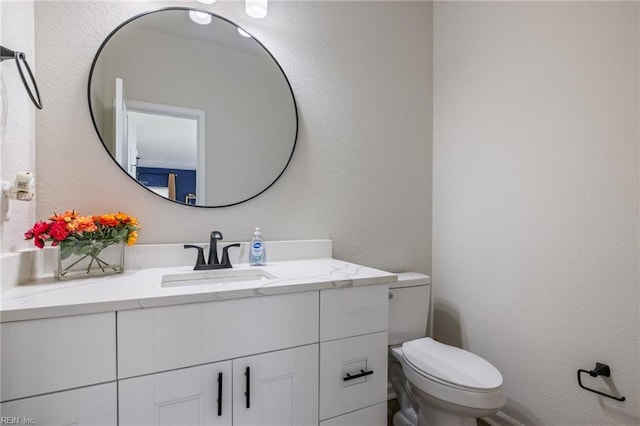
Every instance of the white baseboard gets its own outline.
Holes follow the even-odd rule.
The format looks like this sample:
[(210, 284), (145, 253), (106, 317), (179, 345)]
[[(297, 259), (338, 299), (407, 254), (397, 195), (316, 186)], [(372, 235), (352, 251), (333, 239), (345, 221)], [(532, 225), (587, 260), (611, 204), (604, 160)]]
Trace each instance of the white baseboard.
[(516, 420), (512, 417), (502, 411), (498, 411), (498, 412), (490, 416), (482, 418), (482, 420), (491, 426), (525, 426), (524, 424)]

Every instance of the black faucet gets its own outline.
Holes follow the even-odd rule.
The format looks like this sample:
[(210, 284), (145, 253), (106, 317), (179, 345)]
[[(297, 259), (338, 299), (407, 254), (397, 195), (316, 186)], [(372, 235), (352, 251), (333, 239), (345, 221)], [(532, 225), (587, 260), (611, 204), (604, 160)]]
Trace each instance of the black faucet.
[(223, 249), (222, 262), (219, 261), (217, 253), (217, 241), (223, 239), (222, 234), (218, 231), (212, 231), (210, 237), (210, 243), (208, 260), (205, 264), (204, 255), (204, 251), (203, 247), (192, 245), (184, 245), (184, 249), (193, 248), (198, 250), (196, 265), (194, 266), (194, 270), (200, 270), (219, 269), (232, 268), (228, 253), (229, 248), (234, 247), (240, 247), (240, 243), (227, 245)]
[(210, 265), (216, 265), (220, 264), (217, 253), (217, 241), (223, 239), (222, 234), (218, 231), (212, 231), (210, 235), (210, 239), (209, 254), (207, 264)]

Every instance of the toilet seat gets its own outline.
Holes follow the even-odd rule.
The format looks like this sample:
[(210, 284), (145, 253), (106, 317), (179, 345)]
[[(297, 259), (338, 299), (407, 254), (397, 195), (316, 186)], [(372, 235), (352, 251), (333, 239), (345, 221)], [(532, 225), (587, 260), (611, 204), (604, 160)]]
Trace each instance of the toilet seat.
[(422, 338), (407, 342), (402, 345), (403, 355), (409, 367), (421, 376), (441, 384), (467, 391), (490, 392), (501, 387), (503, 382), (502, 376), (496, 368), (484, 359), (468, 351), (440, 343), (430, 338)]
[(472, 417), (481, 417), (492, 414), (505, 404), (506, 400), (503, 386), (491, 389), (475, 389), (456, 386), (452, 384), (427, 375), (409, 362), (404, 354), (402, 347), (391, 347), (390, 354), (401, 363), (406, 379), (413, 389), (424, 398), (431, 400), (431, 404), (451, 404), (456, 407), (455, 412), (465, 412)]

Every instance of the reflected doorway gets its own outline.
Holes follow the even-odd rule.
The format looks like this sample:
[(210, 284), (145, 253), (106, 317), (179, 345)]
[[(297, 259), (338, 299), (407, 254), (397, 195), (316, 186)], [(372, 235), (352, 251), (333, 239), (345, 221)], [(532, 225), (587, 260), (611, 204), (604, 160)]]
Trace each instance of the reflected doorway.
[(141, 183), (153, 191), (172, 200), (194, 205), (205, 205), (205, 160), (204, 111), (138, 101), (127, 99), (126, 104), (127, 142), (128, 150), (131, 154), (128, 162), (133, 176)]

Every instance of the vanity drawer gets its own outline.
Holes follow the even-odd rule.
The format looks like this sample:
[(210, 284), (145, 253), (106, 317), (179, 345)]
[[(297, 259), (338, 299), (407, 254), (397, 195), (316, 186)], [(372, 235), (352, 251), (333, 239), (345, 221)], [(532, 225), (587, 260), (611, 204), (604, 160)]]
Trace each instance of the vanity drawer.
[(318, 292), (307, 292), (161, 307), (118, 312), (118, 377), (123, 378), (223, 360), (318, 342), (319, 325)]
[(2, 347), (1, 352), (1, 395), (3, 401), (115, 380), (116, 376), (116, 326), (114, 313), (95, 314), (5, 323), (0, 325)]
[(117, 396), (116, 382), (103, 384), (91, 386), (78, 389), (60, 392), (3, 403), (0, 406), (0, 410), (2, 414), (2, 424), (70, 425), (80, 426), (117, 425)]
[[(321, 343), (320, 348), (320, 420), (324, 420), (367, 407), (386, 401), (387, 381), (387, 331), (373, 334)], [(362, 371), (374, 373), (350, 380), (344, 380), (349, 373), (353, 377)]]
[(388, 330), (388, 284), (347, 288), (321, 290), (320, 295), (320, 313), (321, 317), (320, 334), (320, 341), (332, 340)]
[(319, 426), (387, 426), (387, 403), (385, 402), (350, 413), (321, 422)]

